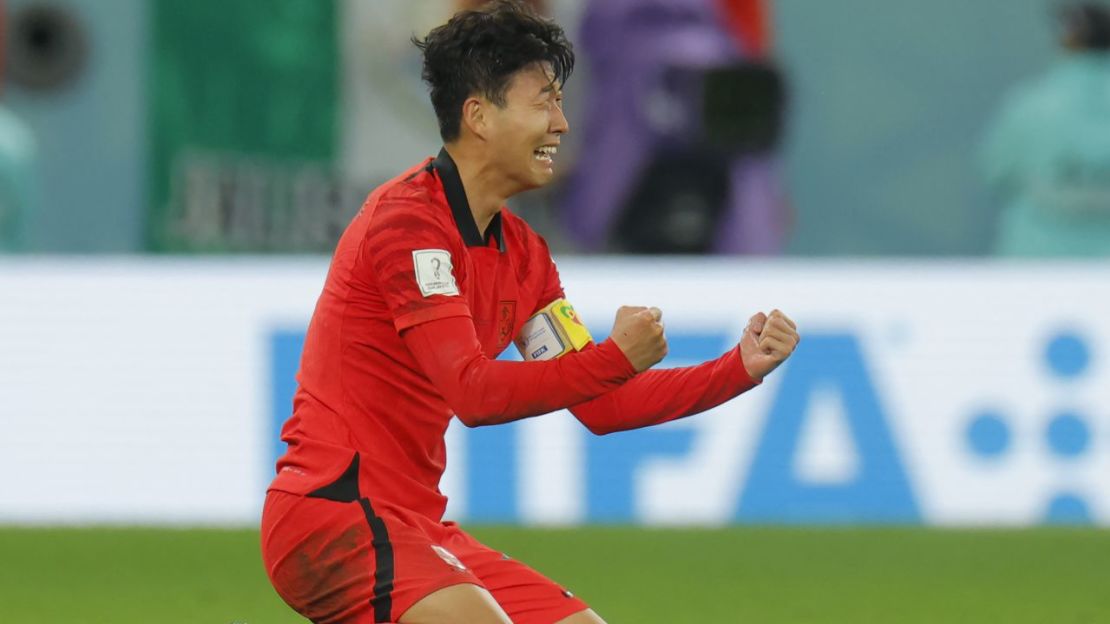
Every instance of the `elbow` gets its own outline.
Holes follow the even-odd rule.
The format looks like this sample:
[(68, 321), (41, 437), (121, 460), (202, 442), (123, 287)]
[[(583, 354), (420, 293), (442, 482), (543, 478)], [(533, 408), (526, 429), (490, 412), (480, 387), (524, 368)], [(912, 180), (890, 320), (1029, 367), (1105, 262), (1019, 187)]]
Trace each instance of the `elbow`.
[(465, 366), (457, 384), (446, 390), (443, 397), (460, 421), (468, 428), (474, 428), (498, 424), (507, 421), (502, 415), (504, 407), (498, 397), (492, 396), (485, 381), (490, 361), (484, 355), (479, 354)]
[(456, 413), (457, 418), (467, 427), (472, 429), (493, 424), (486, 416), (460, 411)]
[(615, 428), (598, 424), (593, 424), (583, 423), (591, 433), (597, 436), (603, 436), (618, 431)]
[(482, 405), (467, 401), (458, 401), (451, 404), (457, 418), (468, 428), (474, 428), (498, 424), (501, 422), (497, 413), (489, 409)]
[(581, 410), (576, 410), (572, 407), (571, 412), (575, 417), (588, 431), (597, 436), (603, 436), (619, 430), (613, 427), (611, 423), (605, 422), (605, 419), (598, 418), (594, 418), (592, 413), (585, 413)]
[(493, 423), (489, 422), (487, 415), (467, 409), (455, 409), (455, 414), (459, 421), (469, 428), (475, 428), (488, 425)]

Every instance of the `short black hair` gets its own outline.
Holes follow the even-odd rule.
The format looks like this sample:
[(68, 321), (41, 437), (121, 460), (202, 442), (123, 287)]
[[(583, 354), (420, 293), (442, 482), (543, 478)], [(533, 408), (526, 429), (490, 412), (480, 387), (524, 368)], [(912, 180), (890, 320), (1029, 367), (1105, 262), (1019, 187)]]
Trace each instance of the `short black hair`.
[(1082, 49), (1104, 53), (1110, 51), (1110, 9), (1102, 3), (1086, 1), (1061, 2), (1057, 7), (1057, 18), (1065, 39)]
[(495, 0), (479, 9), (459, 12), (446, 23), (434, 29), (422, 40), (414, 37), (413, 42), (423, 53), (423, 79), (428, 84), (442, 139), (447, 143), (457, 139), (461, 130), (462, 106), (468, 97), (479, 93), (500, 107), (505, 105), (505, 95), (513, 74), (536, 63), (549, 63), (555, 79), (564, 85), (573, 71), (575, 60), (573, 48), (561, 27), (539, 16), (518, 0)]

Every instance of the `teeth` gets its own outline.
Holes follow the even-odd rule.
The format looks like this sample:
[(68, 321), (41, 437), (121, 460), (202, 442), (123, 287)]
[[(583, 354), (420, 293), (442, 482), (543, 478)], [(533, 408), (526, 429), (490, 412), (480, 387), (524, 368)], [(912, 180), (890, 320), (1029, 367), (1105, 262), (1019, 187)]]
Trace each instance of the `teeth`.
[(557, 152), (557, 146), (546, 146), (535, 150), (539, 154), (544, 155), (549, 157), (554, 156)]

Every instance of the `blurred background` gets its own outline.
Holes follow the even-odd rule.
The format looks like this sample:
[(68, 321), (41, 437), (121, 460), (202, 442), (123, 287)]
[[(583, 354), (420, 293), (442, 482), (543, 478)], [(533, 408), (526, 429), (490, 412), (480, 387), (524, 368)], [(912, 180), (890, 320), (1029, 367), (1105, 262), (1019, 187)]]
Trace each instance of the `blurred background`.
[[(1050, 69), (1060, 56), (1058, 24), (1045, 0), (985, 0), (974, 3), (938, 2), (913, 7), (849, 0), (832, 4), (796, 0), (554, 1), (539, 6), (563, 24), (578, 47), (580, 69), (567, 87), (572, 148), (560, 155), (561, 181), (555, 188), (517, 202), (560, 252), (705, 252), (805, 256), (978, 256), (992, 253), (1002, 203), (992, 200), (982, 172), (980, 146), (1009, 89)], [(4, 124), (5, 170), (15, 198), (5, 201), (4, 248), (41, 253), (133, 253), (179, 251), (326, 252), (366, 191), (437, 149), (438, 137), (411, 36), (444, 21), (458, 4), (449, 0), (254, 0), (181, 2), (128, 0), (5, 0)], [(636, 212), (658, 216), (650, 221), (673, 226), (668, 235), (637, 224)]]
[[(530, 4), (564, 26), (578, 53), (578, 68), (564, 90), (571, 129), (556, 160), (557, 182), (509, 203), (551, 242), (569, 296), (599, 339), (619, 304), (657, 304), (668, 315), (669, 367), (702, 362), (733, 346), (752, 312), (780, 307), (797, 320), (805, 340), (792, 359), (752, 393), (698, 417), (643, 431), (594, 438), (564, 413), (496, 428), (449, 430), (448, 514), (575, 588), (613, 621), (1110, 621), (1105, 596), (1110, 494), (1110, 13), (1102, 4), (1024, 0), (933, 1), (805, 0), (535, 0)], [(476, 1), (434, 0), (2, 0), (0, 9), (0, 445), (0, 558), (21, 562), (0, 572), (0, 620), (87, 621), (52, 597), (79, 589), (85, 614), (101, 609), (129, 621), (292, 621), (260, 573), (254, 531), (289, 412), (303, 336), (338, 236), (370, 190), (441, 147), (417, 52), (410, 41)], [(697, 614), (665, 597), (700, 596)]]

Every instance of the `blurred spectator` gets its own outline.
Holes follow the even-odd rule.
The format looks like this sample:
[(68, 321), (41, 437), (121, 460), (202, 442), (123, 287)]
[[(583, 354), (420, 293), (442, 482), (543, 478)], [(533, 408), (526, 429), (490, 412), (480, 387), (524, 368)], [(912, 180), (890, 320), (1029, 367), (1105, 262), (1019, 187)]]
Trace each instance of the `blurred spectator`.
[(13, 251), (22, 249), (26, 243), (26, 222), (35, 209), (35, 142), (28, 126), (7, 108), (0, 104), (0, 251)]
[(1045, 75), (1016, 89), (1007, 99), (988, 133), (983, 154), (988, 182), (1005, 202), (996, 249), (1001, 255), (1028, 256), (1110, 256), (1110, 53), (1110, 10), (1101, 4), (1085, 2), (1065, 5), (1059, 9), (1060, 41), (1065, 53)]
[(765, 0), (596, 0), (587, 7), (578, 44), (590, 63), (585, 122), (575, 129), (584, 143), (560, 211), (573, 240), (585, 251), (608, 250), (641, 253), (778, 253), (784, 241), (786, 216), (774, 151), (779, 138), (783, 108), (783, 85), (777, 70), (763, 60), (770, 38)]
[[(36, 143), (29, 126), (0, 102), (0, 251), (11, 251), (23, 249), (26, 244), (26, 224), (36, 207), (36, 178), (35, 173)], [(0, 2), (0, 51), (5, 49), (6, 35), (5, 7)], [(0, 67), (4, 66), (0, 55)]]

